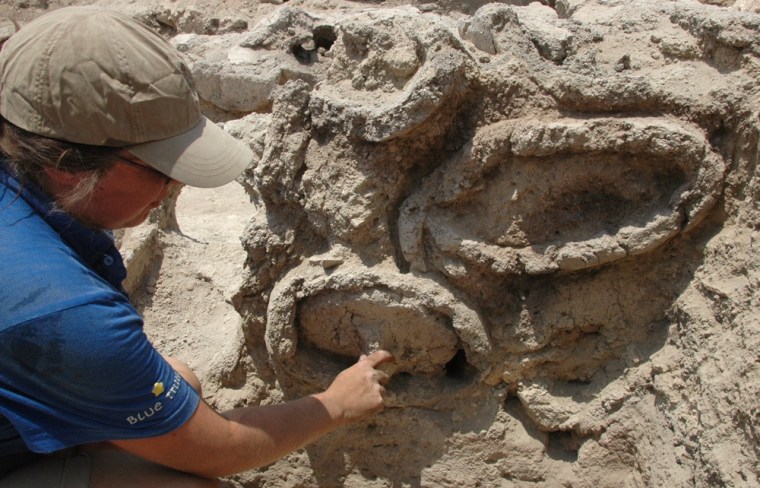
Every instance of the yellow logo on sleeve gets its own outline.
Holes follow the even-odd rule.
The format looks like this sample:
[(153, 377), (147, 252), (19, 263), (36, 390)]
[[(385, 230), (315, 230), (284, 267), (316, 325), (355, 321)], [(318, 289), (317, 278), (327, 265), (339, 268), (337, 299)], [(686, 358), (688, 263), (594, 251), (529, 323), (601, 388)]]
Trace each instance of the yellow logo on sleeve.
[(165, 390), (163, 383), (164, 382), (156, 382), (153, 387), (152, 392), (155, 397), (157, 397), (162, 394)]

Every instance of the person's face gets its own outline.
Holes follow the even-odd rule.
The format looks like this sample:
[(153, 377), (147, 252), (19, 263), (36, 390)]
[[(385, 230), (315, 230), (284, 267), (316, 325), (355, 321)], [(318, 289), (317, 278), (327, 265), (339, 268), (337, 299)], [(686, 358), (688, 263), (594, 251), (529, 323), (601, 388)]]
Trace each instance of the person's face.
[(151, 210), (159, 206), (169, 193), (172, 186), (181, 184), (151, 168), (135, 156), (125, 151), (119, 155), (111, 169), (102, 177), (87, 204), (77, 212), (77, 216), (91, 225), (105, 229), (116, 229), (136, 226), (145, 221)]

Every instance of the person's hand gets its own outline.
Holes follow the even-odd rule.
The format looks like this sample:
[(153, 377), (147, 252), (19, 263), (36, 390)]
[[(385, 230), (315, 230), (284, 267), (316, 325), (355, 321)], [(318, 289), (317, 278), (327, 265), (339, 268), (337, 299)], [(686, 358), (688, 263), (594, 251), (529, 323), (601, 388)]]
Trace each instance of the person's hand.
[(393, 361), (393, 356), (387, 351), (379, 350), (367, 356), (362, 355), (356, 364), (341, 372), (326, 391), (313, 396), (321, 401), (332, 418), (342, 423), (355, 422), (383, 409), (384, 405), (385, 385), (389, 380), (389, 376), (376, 368), (380, 364)]

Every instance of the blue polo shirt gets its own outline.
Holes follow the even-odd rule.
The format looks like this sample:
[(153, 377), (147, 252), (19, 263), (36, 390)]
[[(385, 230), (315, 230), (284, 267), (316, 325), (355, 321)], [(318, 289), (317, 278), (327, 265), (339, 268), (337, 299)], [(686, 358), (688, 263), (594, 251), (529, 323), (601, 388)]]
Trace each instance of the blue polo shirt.
[(0, 161), (0, 458), (27, 450), (45, 453), (76, 445), (110, 440), (143, 438), (165, 434), (183, 425), (193, 414), (199, 402), (198, 394), (181, 378), (152, 346), (143, 331), (143, 321), (120, 286), (126, 274), (123, 262), (110, 233), (85, 227), (63, 212), (53, 210), (48, 196), (32, 183), (20, 184)]

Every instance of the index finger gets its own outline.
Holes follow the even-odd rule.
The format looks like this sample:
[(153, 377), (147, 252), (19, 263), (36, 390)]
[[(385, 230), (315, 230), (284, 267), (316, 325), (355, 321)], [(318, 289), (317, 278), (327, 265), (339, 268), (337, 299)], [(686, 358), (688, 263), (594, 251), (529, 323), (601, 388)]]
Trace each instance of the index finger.
[(383, 350), (379, 350), (372, 353), (364, 358), (365, 361), (369, 361), (373, 368), (378, 366), (380, 364), (393, 361), (393, 356), (390, 352)]

